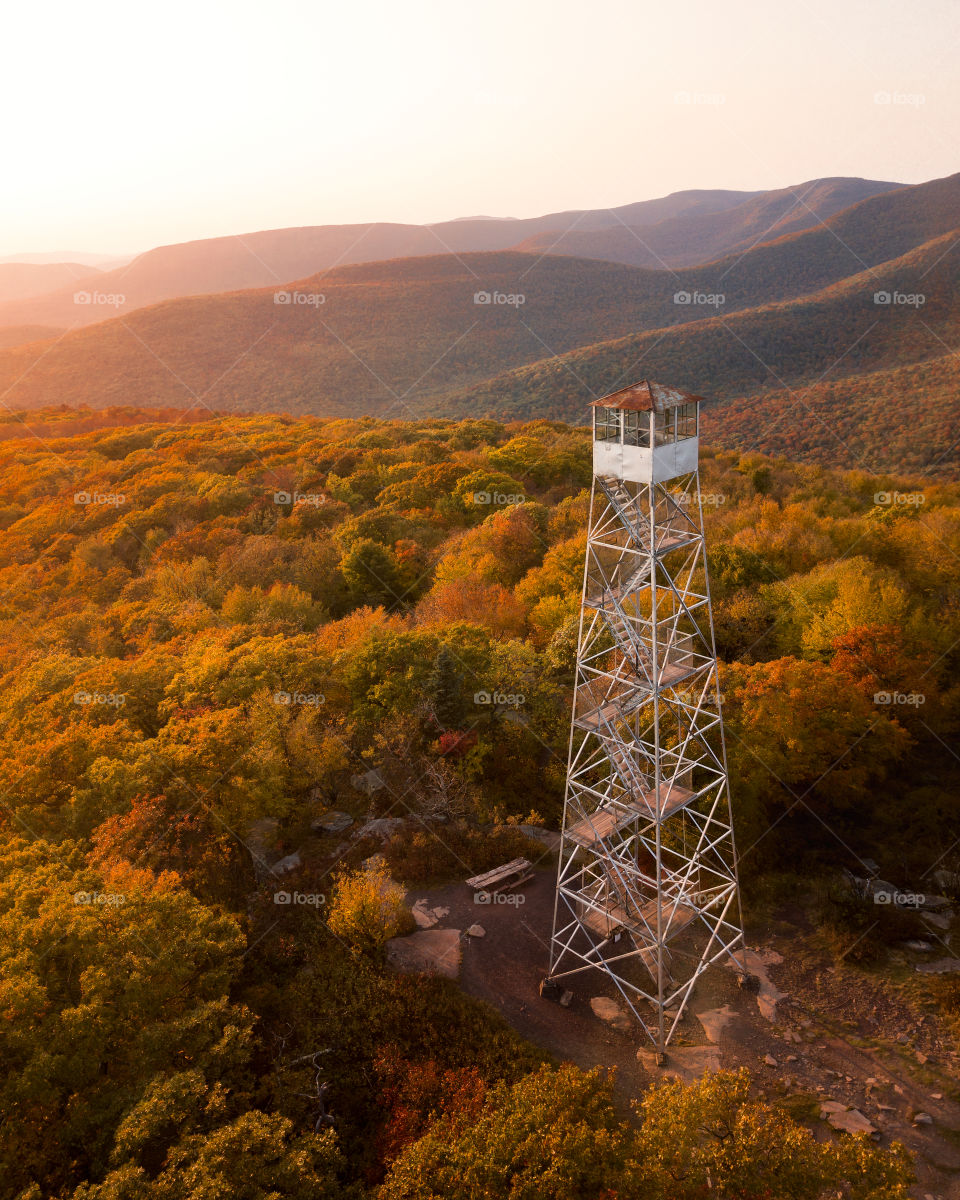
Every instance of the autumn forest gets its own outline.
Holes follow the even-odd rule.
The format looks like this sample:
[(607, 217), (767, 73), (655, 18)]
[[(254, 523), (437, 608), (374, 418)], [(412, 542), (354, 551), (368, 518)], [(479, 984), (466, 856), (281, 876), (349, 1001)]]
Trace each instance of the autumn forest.
[[(783, 1196), (905, 1197), (912, 1167), (897, 1144), (816, 1140), (788, 1107), (757, 1095), (745, 1073), (725, 1072), (690, 1087), (665, 1081), (626, 1112), (610, 1075), (557, 1062), (448, 979), (389, 972), (382, 942), (409, 927), (409, 911), (371, 884), (370, 856), (401, 890), (458, 880), (524, 852), (549, 869), (534, 832), (559, 827), (591, 470), (589, 431), (557, 422), (391, 421), (250, 416), (173, 422), (169, 413), (118, 412), (57, 432), (63, 413), (35, 413), (47, 436), (0, 441), (0, 771), (2, 775), (0, 1195), (11, 1200), (171, 1200), (175, 1197), (596, 1198), (762, 1197), (773, 1169)], [(931, 869), (960, 867), (944, 818), (957, 788), (960, 485), (851, 472), (709, 447), (702, 451), (701, 480), (746, 920), (755, 927), (784, 896), (801, 897), (825, 952), (866, 974), (915, 931), (896, 908), (865, 914), (834, 886), (839, 873), (872, 858), (884, 877), (907, 889)], [(931, 979), (925, 1000), (960, 1015), (960, 995)], [(324, 821), (337, 811), (372, 832), (357, 838)], [(279, 886), (312, 902), (278, 904)], [(730, 1132), (717, 1141), (701, 1131), (716, 1123)]]

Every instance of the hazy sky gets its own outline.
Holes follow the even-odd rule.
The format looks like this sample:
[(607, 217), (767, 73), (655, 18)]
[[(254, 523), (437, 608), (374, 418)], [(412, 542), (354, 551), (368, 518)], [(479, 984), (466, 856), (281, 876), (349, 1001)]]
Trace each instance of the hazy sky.
[(6, 54), (0, 83), (5, 119), (3, 186), (0, 190), (0, 254), (67, 249), (123, 253), (181, 240), (284, 226), (381, 220), (425, 222), (478, 213), (521, 216), (572, 208), (612, 206), (692, 187), (762, 189), (837, 174), (916, 182), (960, 171), (960, 3), (953, 0), (811, 0), (789, 5), (757, 0), (593, 0), (490, 0), (472, 6), (449, 0), (229, 0), (172, 0), (161, 6), (102, 0), (9, 6), (4, 17)]

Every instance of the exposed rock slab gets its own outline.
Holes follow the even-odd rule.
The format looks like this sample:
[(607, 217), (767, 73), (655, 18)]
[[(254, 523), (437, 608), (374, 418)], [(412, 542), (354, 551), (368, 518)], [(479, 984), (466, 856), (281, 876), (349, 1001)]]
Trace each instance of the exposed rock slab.
[(877, 1131), (870, 1121), (858, 1110), (852, 1108), (841, 1102), (828, 1100), (821, 1102), (821, 1118), (825, 1119), (831, 1126), (839, 1131), (851, 1134), (865, 1133), (871, 1136), (875, 1135)]
[(420, 929), (431, 929), (440, 922), (436, 912), (443, 911), (446, 916), (449, 910), (436, 910), (430, 907), (427, 899), (420, 899), (415, 902), (411, 909), (415, 922)]
[(736, 1015), (728, 1004), (720, 1008), (695, 1014), (710, 1042), (717, 1045), (725, 1025)]
[(454, 979), (458, 976), (461, 962), (460, 929), (426, 929), (410, 935), (391, 939), (386, 943), (387, 964), (401, 973), (432, 973)]
[(623, 1006), (613, 999), (602, 996), (590, 998), (590, 1007), (596, 1017), (622, 1032), (627, 1033), (631, 1032), (631, 1022)]
[(331, 810), (316, 817), (311, 823), (311, 828), (314, 832), (325, 833), (340, 833), (353, 825), (354, 819), (347, 813), (337, 810)]

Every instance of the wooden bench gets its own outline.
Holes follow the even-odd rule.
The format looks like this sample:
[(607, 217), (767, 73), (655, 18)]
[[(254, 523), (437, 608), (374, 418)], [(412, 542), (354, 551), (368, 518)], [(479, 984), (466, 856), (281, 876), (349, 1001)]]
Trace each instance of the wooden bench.
[(532, 863), (524, 858), (518, 858), (487, 872), (467, 879), (465, 883), (475, 891), (490, 894), (495, 894), (501, 891), (514, 889), (529, 881), (533, 876)]

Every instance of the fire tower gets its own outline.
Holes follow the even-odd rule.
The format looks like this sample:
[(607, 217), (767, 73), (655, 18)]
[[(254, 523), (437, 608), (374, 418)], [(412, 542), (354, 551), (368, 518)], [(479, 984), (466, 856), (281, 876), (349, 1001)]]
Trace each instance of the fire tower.
[(645, 380), (594, 402), (593, 483), (581, 611), (562, 838), (548, 979), (553, 982), (592, 970), (604, 971), (654, 1044), (660, 1061), (699, 977), (710, 965), (728, 957), (744, 971), (742, 925), (698, 476), (698, 397)]

